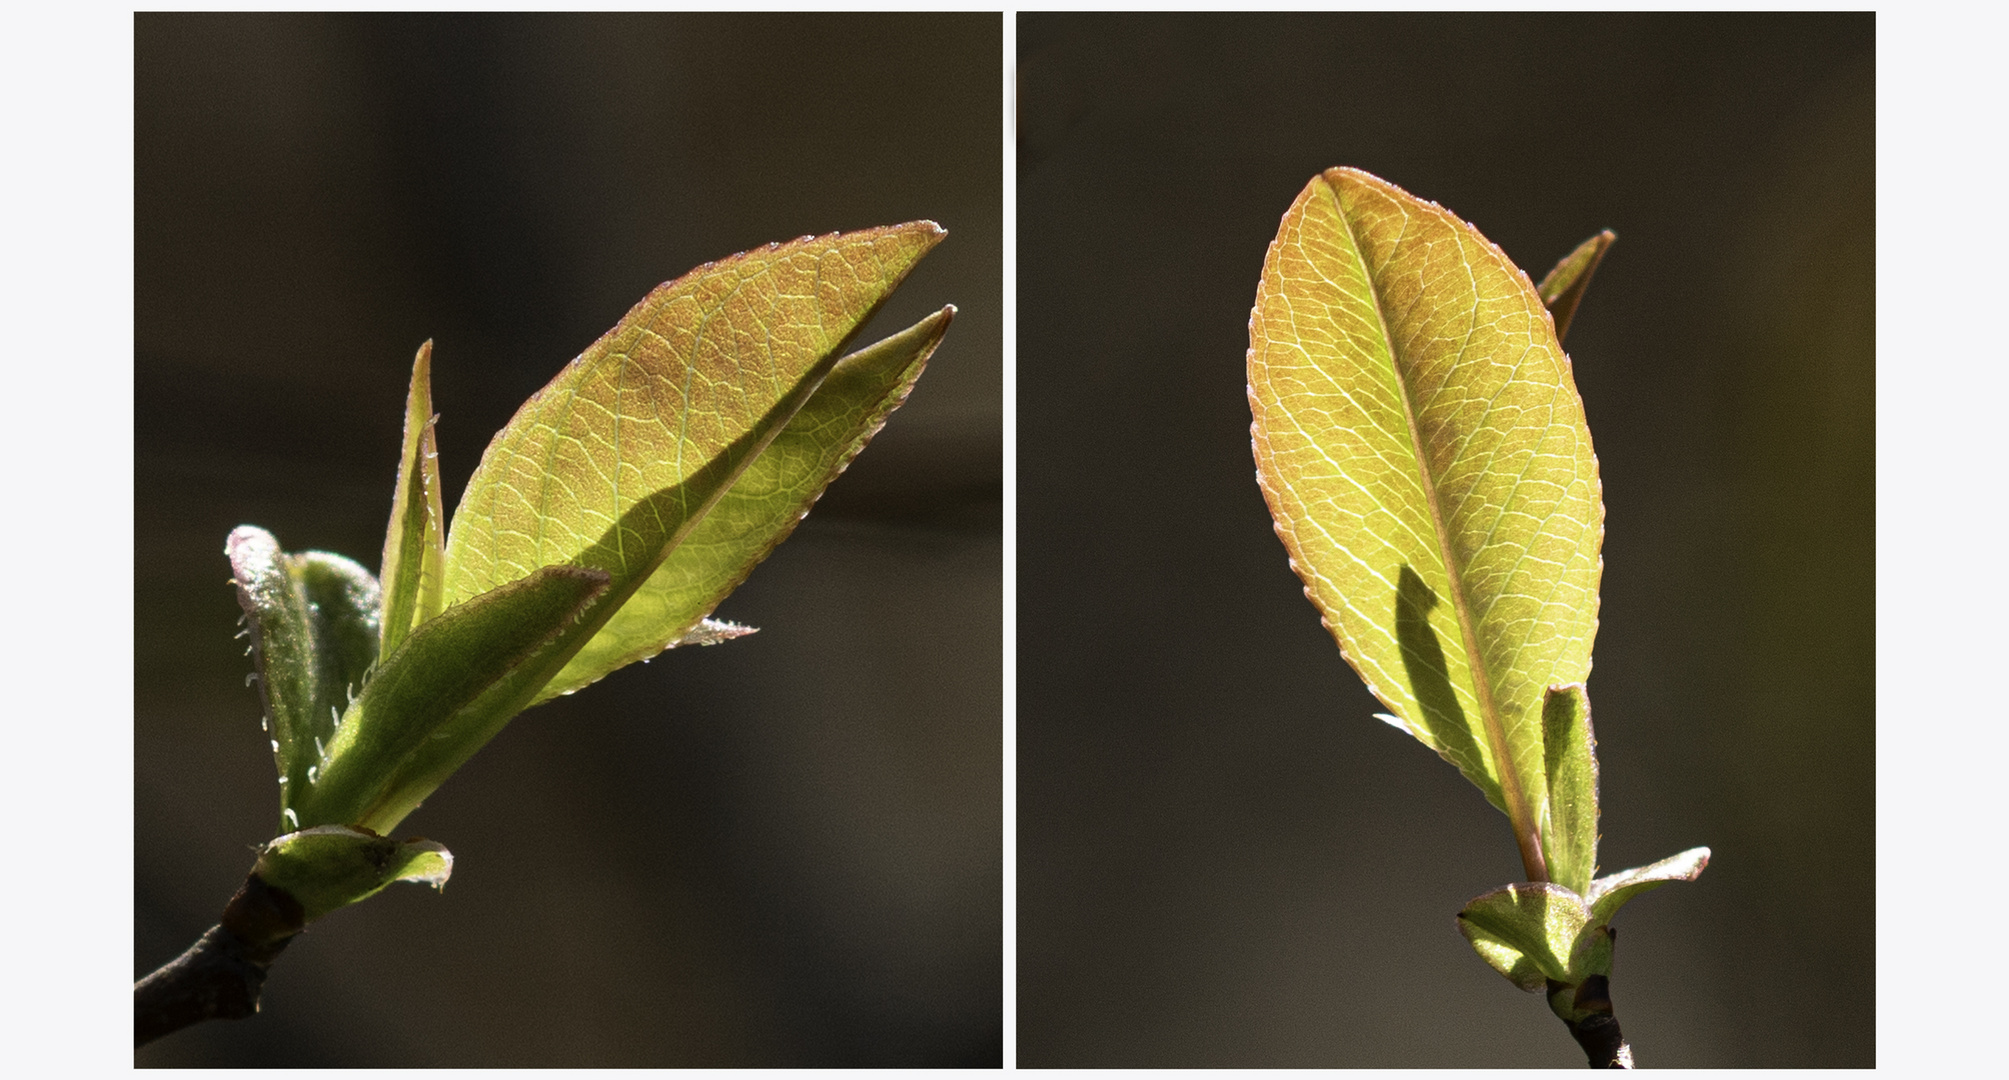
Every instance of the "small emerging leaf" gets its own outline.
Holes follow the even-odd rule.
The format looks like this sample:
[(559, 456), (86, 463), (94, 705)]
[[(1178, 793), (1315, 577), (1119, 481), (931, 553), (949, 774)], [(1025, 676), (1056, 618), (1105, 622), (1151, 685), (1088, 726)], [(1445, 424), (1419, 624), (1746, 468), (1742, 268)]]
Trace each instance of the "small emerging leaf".
[(262, 702), (280, 776), (282, 832), (298, 827), (288, 816), (311, 786), (324, 743), (332, 738), (338, 718), (377, 657), (378, 617), (381, 595), (375, 578), (351, 560), (322, 551), (288, 555), (268, 531), (244, 525), (231, 533), (226, 544), (240, 605), (245, 611)]
[[(1541, 991), (1549, 980), (1574, 983), (1582, 976), (1571, 967), (1581, 937), (1591, 918), (1579, 894), (1553, 883), (1527, 883), (1506, 886), (1471, 900), (1458, 915), (1458, 928), (1485, 961), (1525, 991)], [(1607, 968), (1609, 951), (1604, 952)]]
[(1634, 896), (1669, 882), (1695, 880), (1708, 864), (1711, 853), (1708, 847), (1697, 847), (1648, 865), (1623, 871), (1598, 879), (1592, 884), (1588, 897), (1595, 922), (1601, 925), (1608, 922), (1619, 909)]
[(1545, 755), (1549, 797), (1543, 824), (1543, 842), (1552, 881), (1587, 896), (1594, 875), (1598, 834), (1598, 779), (1594, 735), (1587, 695), (1582, 685), (1550, 688), (1545, 698), (1543, 713)]
[(442, 887), (452, 873), (453, 855), (443, 846), (426, 840), (396, 841), (369, 832), (341, 826), (319, 826), (283, 835), (266, 844), (252, 872), (268, 885), (283, 889), (301, 904), (308, 923), (338, 908), (367, 898), (396, 881), (409, 881)]
[(1348, 661), (1404, 728), (1456, 765), (1510, 819), (1530, 880), (1548, 879), (1539, 831), (1547, 794), (1541, 707), (1548, 687), (1583, 683), (1595, 632), (1603, 514), (1595, 455), (1572, 374), (1543, 303), (1526, 276), (1474, 228), (1443, 209), (1359, 170), (1339, 168), (1313, 178), (1287, 213), (1267, 257), (1250, 322), (1249, 393), (1257, 476), (1294, 568)]
[(556, 671), (556, 650), (577, 634), (582, 617), (608, 590), (604, 571), (561, 566), (549, 567), (453, 607), (415, 629), (398, 651), (386, 658), (344, 716), (308, 797), (297, 804), (300, 825), (339, 824), (388, 832), (523, 707), (530, 695)]
[(443, 521), (430, 377), (431, 341), (426, 341), (417, 352), (408, 394), (403, 446), (392, 510), (382, 557), (381, 580), (384, 593), (380, 653), (390, 655), (415, 626), (437, 615), (443, 606), (444, 566)]
[(1551, 312), (1558, 342), (1564, 338), (1594, 272), (1607, 250), (1617, 237), (1608, 229), (1582, 243), (1548, 272), (1536, 290)]
[(904, 400), (946, 332), (956, 310), (951, 306), (838, 362), (813, 395), (646, 582), (540, 694), (540, 701), (576, 690), (625, 665), (656, 655), (671, 645), (690, 643), (694, 633), (702, 645), (725, 638), (692, 631), (793, 530), (824, 490), (845, 468)]

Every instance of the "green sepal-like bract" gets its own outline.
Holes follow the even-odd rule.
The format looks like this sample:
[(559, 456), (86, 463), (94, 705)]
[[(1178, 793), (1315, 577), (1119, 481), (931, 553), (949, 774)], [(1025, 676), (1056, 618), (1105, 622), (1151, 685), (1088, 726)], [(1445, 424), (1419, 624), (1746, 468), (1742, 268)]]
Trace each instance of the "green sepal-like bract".
[(1539, 991), (1552, 982), (1575, 988), (1590, 976), (1610, 976), (1613, 942), (1610, 919), (1631, 896), (1670, 881), (1694, 880), (1708, 863), (1708, 848), (1696, 848), (1658, 862), (1598, 879), (1591, 886), (1588, 897), (1556, 883), (1521, 883), (1494, 890), (1470, 901), (1458, 915), (1458, 927), (1484, 961), (1525, 991)]
[(314, 827), (282, 835), (264, 846), (252, 872), (267, 885), (282, 889), (300, 903), (307, 923), (334, 910), (364, 899), (397, 881), (419, 882), (441, 888), (451, 875), (453, 856), (443, 845), (420, 839), (401, 842), (358, 829), (333, 825)]

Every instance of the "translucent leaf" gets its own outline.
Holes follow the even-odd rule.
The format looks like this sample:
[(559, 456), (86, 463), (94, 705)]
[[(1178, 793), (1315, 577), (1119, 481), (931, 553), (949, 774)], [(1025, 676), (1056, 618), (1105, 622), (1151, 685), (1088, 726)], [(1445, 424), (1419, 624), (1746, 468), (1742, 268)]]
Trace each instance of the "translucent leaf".
[(282, 832), (298, 826), (287, 814), (309, 787), (324, 743), (332, 738), (340, 714), (376, 659), (380, 592), (375, 578), (351, 560), (326, 552), (285, 553), (269, 531), (243, 525), (231, 533), (226, 544), (239, 602), (244, 611), (261, 699), (280, 777)]
[(441, 888), (452, 873), (453, 856), (444, 846), (425, 840), (395, 841), (367, 831), (340, 826), (319, 826), (279, 836), (264, 847), (252, 872), (267, 885), (283, 889), (301, 904), (306, 922), (312, 921), (340, 907), (365, 899), (396, 881), (418, 882)]
[(745, 633), (748, 629), (717, 623), (707, 632), (699, 624), (794, 529), (826, 487), (837, 477), (904, 400), (945, 333), (956, 309), (947, 307), (917, 324), (840, 360), (808, 401), (645, 583), (539, 695), (540, 701), (576, 690), (629, 663), (652, 657), (671, 645), (722, 641), (721, 627)]
[(551, 565), (587, 566), (609, 575), (609, 602), (590, 615), (594, 631), (638, 589), (813, 393), (838, 359), (841, 347), (944, 233), (930, 221), (796, 240), (710, 263), (656, 289), (523, 406), (488, 447), (456, 511), (447, 546), (447, 603), (453, 604)]
[(1474, 228), (1446, 211), (1356, 169), (1334, 169), (1312, 179), (1286, 215), (1267, 256), (1250, 323), (1249, 387), (1258, 478), (1296, 573), (1349, 661), (1404, 728), (1455, 764), (1510, 820), (1531, 880), (1548, 877), (1539, 832), (1546, 794), (1542, 707), (1547, 688), (1585, 681), (1595, 629), (1603, 515), (1596, 462), (1578, 393), (1546, 308), (1528, 278)]

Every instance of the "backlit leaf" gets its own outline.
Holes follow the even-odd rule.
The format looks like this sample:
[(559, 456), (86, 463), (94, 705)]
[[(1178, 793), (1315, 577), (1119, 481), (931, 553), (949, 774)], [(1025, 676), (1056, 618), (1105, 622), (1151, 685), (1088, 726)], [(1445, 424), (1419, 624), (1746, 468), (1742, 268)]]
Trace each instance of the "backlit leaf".
[(539, 700), (569, 693), (626, 664), (653, 656), (675, 644), (708, 643), (751, 630), (726, 624), (700, 623), (800, 521), (830, 482), (836, 478), (904, 400), (948, 328), (955, 310), (950, 306), (909, 328), (841, 359), (810, 399), (646, 582), (540, 694)]
[(1524, 274), (1474, 228), (1441, 208), (1356, 169), (1334, 169), (1312, 179), (1290, 209), (1268, 254), (1250, 323), (1249, 387), (1258, 478), (1291, 561), (1343, 653), (1404, 728), (1452, 762), (1510, 819), (1531, 880), (1547, 879), (1539, 829), (1547, 796), (1541, 708), (1547, 688), (1585, 681), (1596, 623), (1602, 513), (1596, 461), (1570, 368), (1542, 299)]
[(447, 604), (454, 604), (549, 565), (576, 565), (608, 574), (608, 600), (586, 616), (588, 636), (626, 602), (810, 397), (838, 359), (843, 345), (944, 233), (930, 221), (772, 245), (705, 265), (655, 290), (520, 409), (487, 449), (455, 514), (447, 545)]

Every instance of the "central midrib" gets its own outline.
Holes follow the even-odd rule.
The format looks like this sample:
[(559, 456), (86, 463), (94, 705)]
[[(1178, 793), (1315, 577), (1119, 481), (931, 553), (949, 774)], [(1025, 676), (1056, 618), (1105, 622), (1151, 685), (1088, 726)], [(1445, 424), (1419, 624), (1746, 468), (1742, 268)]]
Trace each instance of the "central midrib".
[(1524, 792), (1500, 716), (1483, 653), (1479, 648), (1459, 566), (1454, 559), (1449, 533), (1416, 416), (1416, 408), (1394, 338), (1380, 300), (1380, 289), (1365, 261), (1358, 239), (1335, 185), (1328, 181), (1335, 209), (1362, 279), (1367, 283), (1369, 297), (1403, 405), (1404, 418), (1448, 584), (1449, 597), (1458, 619), (1483, 723), (1526, 872), (1534, 883), (1549, 880), (1534, 813)]

